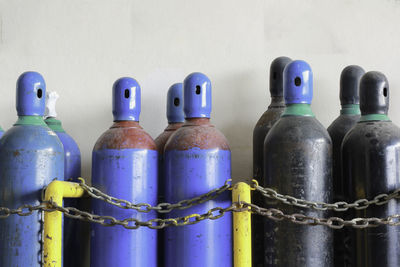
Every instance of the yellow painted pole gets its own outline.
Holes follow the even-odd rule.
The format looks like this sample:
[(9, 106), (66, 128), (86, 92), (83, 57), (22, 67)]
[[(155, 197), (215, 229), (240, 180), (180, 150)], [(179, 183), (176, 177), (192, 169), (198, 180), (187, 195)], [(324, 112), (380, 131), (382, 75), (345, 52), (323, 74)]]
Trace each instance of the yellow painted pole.
[[(234, 241), (234, 267), (247, 267), (251, 266), (251, 213), (248, 211), (244, 211), (242, 212), (233, 212)], [(250, 185), (240, 182), (234, 185), (232, 193), (232, 201), (234, 202), (241, 201), (251, 203)]]
[[(62, 213), (58, 211), (53, 211), (51, 212), (45, 212), (44, 221), (44, 254), (43, 252), (44, 260), (44, 267), (62, 267)], [(85, 191), (80, 186), (78, 183), (69, 182), (61, 181), (52, 181), (46, 189), (45, 194), (45, 201), (53, 200), (57, 205), (62, 206), (63, 200), (64, 197), (71, 198), (78, 198), (83, 196)]]

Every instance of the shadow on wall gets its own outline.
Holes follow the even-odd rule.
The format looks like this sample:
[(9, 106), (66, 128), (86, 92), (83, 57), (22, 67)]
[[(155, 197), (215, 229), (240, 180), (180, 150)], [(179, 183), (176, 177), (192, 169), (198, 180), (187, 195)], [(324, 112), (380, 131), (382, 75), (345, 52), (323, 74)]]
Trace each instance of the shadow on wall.
[[(228, 76), (223, 76), (219, 79), (215, 79), (213, 86), (213, 98), (214, 104), (213, 106), (214, 114), (213, 118), (218, 118), (212, 122), (225, 136), (228, 140), (232, 153), (232, 174), (233, 182), (244, 181), (251, 181), (252, 169), (252, 134), (255, 123), (252, 118), (252, 99), (248, 92), (253, 90), (255, 77), (253, 72), (242, 72), (232, 73)], [(231, 98), (225, 99), (228, 92)], [(225, 103), (219, 107), (218, 103)], [(224, 85), (219, 88), (219, 84)]]

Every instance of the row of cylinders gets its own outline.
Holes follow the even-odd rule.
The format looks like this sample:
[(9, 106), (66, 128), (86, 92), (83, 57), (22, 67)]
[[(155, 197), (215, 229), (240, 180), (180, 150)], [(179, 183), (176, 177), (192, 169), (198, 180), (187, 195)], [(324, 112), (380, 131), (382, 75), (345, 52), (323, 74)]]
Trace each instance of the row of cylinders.
[[(361, 68), (352, 65), (343, 71), (341, 82), (342, 115), (329, 127), (332, 138), (316, 119), (310, 107), (313, 89), (312, 68), (305, 62), (281, 57), (271, 64), (271, 90), (272, 102), (268, 110), (258, 122), (254, 131), (254, 176), (262, 185), (274, 188), (280, 193), (310, 200), (327, 202), (372, 196), (376, 191), (388, 192), (398, 184), (396, 157), (398, 129), (387, 118), (388, 96), (388, 83), (383, 74), (376, 72), (363, 73)], [(147, 203), (154, 205), (159, 201), (173, 203), (200, 195), (220, 186), (231, 177), (231, 154), (225, 137), (210, 123), (211, 103), (211, 82), (203, 73), (192, 73), (180, 84), (173, 85), (168, 92), (167, 114), (169, 125), (155, 141), (139, 126), (140, 104), (140, 86), (133, 78), (121, 78), (113, 84), (113, 106), (114, 124), (95, 143), (92, 158), (92, 185), (108, 194), (137, 203)], [(0, 139), (0, 205), (14, 208), (24, 204), (39, 204), (41, 189), (53, 179), (76, 178), (80, 175), (80, 155), (76, 146), (76, 153), (68, 152), (68, 143), (63, 141), (61, 124), (50, 110), (47, 121), (51, 131), (43, 120), (46, 90), (42, 76), (34, 72), (28, 72), (21, 75), (17, 82), (17, 102), (18, 122)], [(173, 227), (160, 231), (143, 228), (129, 232), (121, 227), (91, 226), (91, 266), (232, 266), (232, 239), (231, 214), (219, 219), (185, 227)], [(397, 237), (386, 227), (375, 228), (378, 232), (367, 230), (334, 232), (321, 226), (299, 226), (284, 222), (275, 223), (253, 216), (253, 266), (346, 266), (341, 263), (364, 265), (364, 261), (375, 263), (378, 258), (385, 257), (388, 266), (396, 266), (398, 252), (392, 246)], [(28, 217), (12, 217), (0, 221), (0, 248), (9, 252), (0, 254), (0, 266), (39, 266), (44, 257), (41, 253), (41, 214)], [(76, 231), (66, 231), (78, 228), (79, 222), (66, 220), (64, 238), (64, 266), (79, 266), (82, 261), (82, 241)], [(144, 221), (161, 215), (119, 209), (99, 200), (93, 200), (91, 210), (96, 214), (113, 216), (119, 219), (134, 217)], [(188, 209), (172, 211), (165, 217), (177, 217), (195, 213), (201, 214), (216, 206), (227, 207), (231, 202), (227, 192), (218, 198)], [(266, 203), (255, 196), (256, 205), (273, 205), (289, 213), (301, 213), (323, 217), (330, 214), (294, 208), (278, 203)], [(375, 242), (380, 249), (376, 259), (366, 250)], [(346, 138), (350, 148), (344, 146), (342, 158), (340, 148), (344, 134), (355, 126)], [(398, 207), (393, 204), (373, 210), (381, 215), (395, 210), (387, 211), (388, 207)], [(365, 179), (380, 179), (384, 187), (376, 185)], [(358, 95), (360, 78), (361, 120)], [(379, 140), (389, 135), (391, 142)], [(332, 161), (335, 170), (332, 178)], [(368, 144), (362, 141), (368, 137)]]

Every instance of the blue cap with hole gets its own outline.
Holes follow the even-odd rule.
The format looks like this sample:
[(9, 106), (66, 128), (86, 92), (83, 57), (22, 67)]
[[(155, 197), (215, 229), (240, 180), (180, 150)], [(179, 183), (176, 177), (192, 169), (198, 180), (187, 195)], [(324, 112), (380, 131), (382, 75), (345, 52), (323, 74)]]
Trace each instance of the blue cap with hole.
[(285, 67), (284, 71), (283, 80), (284, 94), (285, 104), (311, 104), (312, 99), (313, 95), (313, 76), (311, 68), (307, 62), (300, 60), (295, 60), (290, 63)]
[(141, 92), (140, 87), (138, 83), (135, 79), (127, 77), (123, 77), (115, 81), (113, 85), (113, 95), (112, 108), (114, 119), (114, 121), (139, 121), (139, 118), (141, 110)]
[(20, 116), (44, 116), (45, 109), (45, 105), (46, 87), (44, 79), (38, 72), (31, 72), (26, 72), (20, 75), (17, 81), (16, 100), (16, 104), (17, 114)]
[(211, 109), (212, 105), (211, 100), (211, 83), (208, 77), (201, 73), (196, 72), (189, 75), (185, 78), (184, 83), (184, 108), (185, 118), (210, 118)]
[(167, 95), (167, 118), (169, 123), (175, 123), (182, 122), (184, 121), (183, 104), (183, 87), (182, 83), (174, 83), (169, 89)]

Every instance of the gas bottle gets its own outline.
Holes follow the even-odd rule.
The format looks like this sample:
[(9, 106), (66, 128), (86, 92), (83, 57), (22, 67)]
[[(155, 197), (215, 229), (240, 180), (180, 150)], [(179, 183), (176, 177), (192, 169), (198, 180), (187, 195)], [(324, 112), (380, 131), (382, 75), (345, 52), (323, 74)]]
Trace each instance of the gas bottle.
[[(48, 128), (44, 120), (46, 86), (43, 78), (38, 72), (24, 72), (17, 81), (16, 104), (18, 120), (3, 136), (0, 140), (0, 168), (1, 172), (0, 183), (0, 206), (15, 208), (25, 204), (38, 205), (41, 201), (42, 191), (53, 179), (64, 180), (64, 153), (62, 144), (56, 134)], [(43, 237), (41, 235), (43, 228), (43, 212), (35, 212), (31, 215), (23, 217), (14, 215), (0, 221), (0, 250), (4, 252), (0, 254), (0, 266), (40, 266), (43, 259), (42, 250)]]
[[(201, 73), (192, 73), (184, 79), (184, 110), (186, 123), (170, 137), (165, 146), (164, 153), (165, 187), (165, 194), (166, 202), (173, 203), (198, 196), (223, 185), (226, 180), (231, 177), (231, 154), (227, 140), (210, 122), (211, 104), (211, 83), (207, 76)], [(207, 220), (193, 225), (181, 227), (169, 227), (165, 229), (165, 267), (180, 267), (203, 266), (213, 267), (220, 266), (232, 266), (232, 214), (226, 214), (217, 220)], [(169, 213), (169, 217), (178, 217), (193, 214), (202, 214), (215, 207), (226, 207), (230, 205), (231, 201), (229, 192), (225, 192), (217, 198), (181, 211), (177, 209)]]
[[(366, 73), (360, 80), (360, 102), (361, 116), (360, 120), (348, 133), (343, 140), (342, 149), (343, 178), (346, 183), (345, 186), (348, 190), (348, 197), (353, 201), (357, 199), (371, 199), (379, 194), (392, 192), (400, 187), (400, 128), (392, 123), (387, 115), (389, 104), (389, 85), (385, 76), (381, 72), (372, 71)], [(399, 249), (400, 239), (400, 231), (399, 227), (383, 226), (374, 228), (351, 230), (355, 239), (354, 246), (356, 258), (354, 266), (374, 266), (389, 267), (400, 266), (400, 253)], [(373, 205), (365, 209), (356, 211), (354, 215), (358, 217), (372, 217), (383, 218), (400, 213), (400, 206), (397, 200), (393, 199), (384, 205)]]
[[(313, 201), (331, 202), (332, 180), (332, 143), (328, 133), (315, 117), (310, 106), (313, 93), (313, 77), (311, 68), (305, 61), (297, 60), (288, 64), (284, 70), (283, 81), (284, 96), (286, 107), (281, 117), (270, 130), (265, 140), (264, 147), (264, 184), (282, 194)], [(332, 230), (327, 227), (321, 226), (298, 225), (285, 220), (277, 222), (265, 224), (266, 237), (264, 242), (268, 253), (266, 266), (305, 266), (309, 267), (320, 266), (333, 266), (333, 237)], [(309, 216), (324, 217), (326, 213), (308, 209), (302, 209), (276, 201), (268, 201), (268, 204), (282, 211), (286, 214), (300, 213)]]
[[(68, 134), (66, 132), (62, 126), (61, 121), (57, 119), (56, 106), (56, 102), (59, 96), (56, 92), (51, 92), (47, 91), (46, 98), (45, 122), (57, 135), (63, 145), (64, 151), (64, 180), (78, 182), (77, 178), (81, 176), (81, 154), (78, 146), (72, 137)], [(86, 244), (84, 239), (89, 231), (87, 223), (65, 217), (64, 219), (63, 244), (63, 267), (77, 267), (82, 266), (85, 258)], [(64, 199), (64, 206), (68, 207), (69, 206), (77, 207), (80, 209), (84, 209), (82, 203), (85, 200), (71, 199)], [(86, 201), (85, 206), (88, 206)]]
[(164, 188), (162, 174), (163, 159), (163, 155), (164, 147), (167, 141), (172, 134), (183, 125), (184, 120), (183, 107), (183, 90), (182, 83), (174, 83), (169, 89), (167, 95), (167, 112), (168, 125), (165, 129), (155, 140), (156, 145), (159, 153), (160, 164), (159, 173), (159, 201), (162, 202), (164, 201), (164, 197), (162, 195)]
[[(341, 108), (339, 117), (337, 117), (327, 129), (332, 140), (333, 150), (333, 168), (332, 172), (333, 182), (333, 198), (334, 202), (343, 201), (350, 201), (344, 198), (345, 193), (344, 184), (342, 177), (341, 156), (341, 145), (345, 135), (358, 121), (360, 117), (359, 102), (359, 83), (362, 76), (365, 72), (361, 67), (354, 65), (350, 65), (343, 69), (340, 79), (340, 98)], [(339, 267), (351, 266), (351, 246), (348, 228), (344, 228), (339, 230), (334, 231), (334, 266)], [(346, 213), (340, 212), (334, 216), (341, 217)]]
[[(114, 124), (99, 138), (94, 147), (92, 157), (92, 185), (109, 195), (135, 203), (147, 203), (151, 205), (157, 205), (157, 194), (158, 152), (153, 139), (143, 129), (139, 124), (139, 118), (141, 110), (141, 93), (139, 83), (131, 78), (125, 77), (117, 80), (113, 86), (113, 105)], [(130, 267), (140, 266), (153, 267), (157, 266), (157, 230), (141, 227), (136, 230), (126, 230), (122, 226), (106, 227), (96, 224), (92, 224), (91, 237), (91, 267), (107, 266)], [(92, 200), (92, 209), (95, 214), (112, 216), (118, 219), (135, 218), (141, 221), (147, 221), (156, 217), (155, 212), (146, 213), (118, 208), (100, 200)]]
[[(279, 119), (284, 110), (285, 106), (283, 99), (283, 81), (282, 79), (284, 67), (292, 60), (287, 57), (278, 57), (271, 63), (270, 70), (270, 90), (271, 102), (267, 109), (260, 118), (255, 126), (253, 133), (253, 178), (258, 181), (259, 185), (264, 186), (263, 175), (263, 153), (264, 141), (267, 134), (276, 121)], [(265, 259), (264, 236), (259, 233), (264, 233), (264, 218), (260, 216), (252, 216), (252, 264), (256, 267), (262, 267)], [(262, 206), (264, 202), (262, 196), (257, 192), (253, 194), (252, 202), (257, 205)]]
[[(183, 87), (182, 83), (174, 83), (169, 89), (167, 95), (167, 108), (166, 112), (168, 121), (168, 125), (165, 129), (155, 140), (156, 145), (159, 153), (159, 158), (158, 193), (158, 202), (161, 203), (165, 202), (164, 192), (165, 190), (165, 183), (163, 167), (164, 164), (163, 155), (165, 145), (171, 135), (178, 129), (183, 125), (184, 118), (183, 107)], [(165, 258), (163, 252), (164, 254), (164, 230), (162, 229), (158, 231), (158, 258), (159, 266), (163, 266)], [(163, 214), (159, 214), (159, 217), (164, 216)]]

